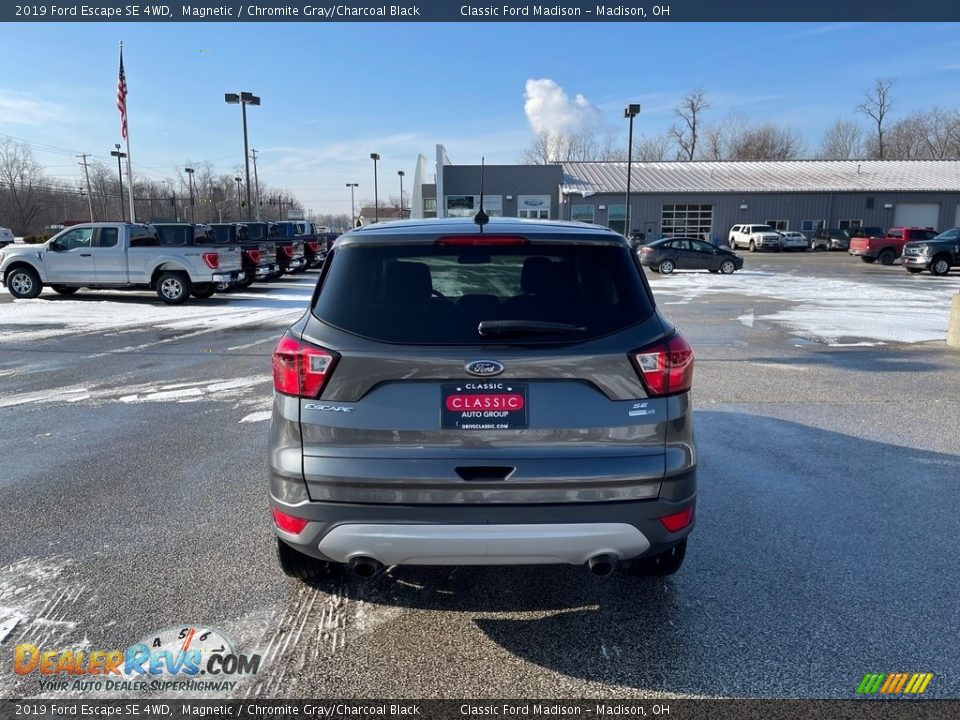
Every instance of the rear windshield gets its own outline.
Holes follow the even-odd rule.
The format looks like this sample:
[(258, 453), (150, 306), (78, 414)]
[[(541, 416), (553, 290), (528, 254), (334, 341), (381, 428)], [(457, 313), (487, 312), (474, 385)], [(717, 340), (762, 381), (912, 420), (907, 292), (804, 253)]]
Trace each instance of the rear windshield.
[[(654, 307), (627, 247), (564, 244), (519, 246), (464, 247), (427, 245), (351, 246), (335, 249), (314, 309), (315, 315), (326, 323), (355, 334), (380, 341), (416, 344), (509, 344), (583, 341), (621, 330), (648, 318)], [(531, 332), (504, 336), (481, 336), (478, 331), (479, 322), (499, 320), (570, 324), (578, 328), (556, 333)]]

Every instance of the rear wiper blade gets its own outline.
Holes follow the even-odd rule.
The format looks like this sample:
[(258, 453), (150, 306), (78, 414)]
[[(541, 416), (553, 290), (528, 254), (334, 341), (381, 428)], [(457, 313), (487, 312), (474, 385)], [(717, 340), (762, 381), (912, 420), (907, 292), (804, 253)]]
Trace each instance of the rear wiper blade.
[(567, 323), (561, 323), (526, 320), (488, 320), (479, 322), (478, 333), (483, 336), (533, 335), (540, 334), (552, 334), (574, 332), (585, 332), (587, 328)]

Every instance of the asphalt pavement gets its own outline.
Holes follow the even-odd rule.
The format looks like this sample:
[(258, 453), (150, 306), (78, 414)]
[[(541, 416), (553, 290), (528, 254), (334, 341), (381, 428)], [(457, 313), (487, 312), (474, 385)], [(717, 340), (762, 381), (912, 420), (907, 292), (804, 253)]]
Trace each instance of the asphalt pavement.
[[(15, 675), (12, 648), (21, 643), (90, 650), (122, 648), (167, 627), (217, 628), (245, 653), (263, 655), (261, 669), (225, 695), (236, 697), (395, 698), (466, 697), (781, 697), (850, 698), (866, 672), (933, 672), (926, 697), (960, 697), (960, 600), (960, 448), (960, 352), (939, 340), (911, 343), (867, 341), (832, 342), (799, 332), (779, 317), (802, 302), (723, 289), (691, 300), (688, 288), (707, 273), (681, 279), (650, 276), (659, 304), (686, 335), (697, 355), (694, 395), (700, 484), (697, 521), (683, 569), (667, 579), (595, 578), (579, 567), (392, 568), (368, 582), (333, 581), (309, 587), (285, 577), (277, 566), (266, 498), (265, 451), (271, 401), (270, 354), (283, 329), (299, 311), (293, 301), (253, 323), (166, 328), (150, 324), (17, 339), (30, 328), (4, 325), (7, 303), (0, 311), (0, 697), (71, 697), (71, 692), (43, 689), (36, 674)], [(930, 276), (907, 277), (902, 268), (865, 265), (842, 254), (746, 254), (746, 273), (866, 283), (882, 295), (909, 282), (942, 283)], [(266, 300), (279, 292), (308, 299), (314, 274), (252, 290)], [(117, 304), (158, 305), (155, 296), (107, 294)], [(234, 305), (218, 295), (209, 307), (211, 315)], [(947, 295), (957, 286), (957, 271), (942, 286)]]

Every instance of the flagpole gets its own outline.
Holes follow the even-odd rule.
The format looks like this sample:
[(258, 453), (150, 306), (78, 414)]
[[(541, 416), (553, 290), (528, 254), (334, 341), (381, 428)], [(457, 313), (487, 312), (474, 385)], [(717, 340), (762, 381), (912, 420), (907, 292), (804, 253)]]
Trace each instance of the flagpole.
[[(130, 223), (136, 223), (134, 195), (134, 180), (132, 172), (132, 163), (130, 151), (129, 122), (127, 122), (125, 143), (126, 141), (126, 160), (128, 175), (128, 193), (129, 199)], [(119, 41), (121, 56), (122, 57), (123, 41)], [(126, 112), (128, 119), (128, 109)]]

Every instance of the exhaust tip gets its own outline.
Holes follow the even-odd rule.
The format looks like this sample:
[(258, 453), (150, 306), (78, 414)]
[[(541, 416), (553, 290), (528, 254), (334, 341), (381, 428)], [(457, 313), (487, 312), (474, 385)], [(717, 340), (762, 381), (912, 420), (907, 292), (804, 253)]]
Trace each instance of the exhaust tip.
[(588, 559), (587, 566), (590, 572), (596, 576), (608, 576), (612, 574), (618, 562), (617, 558), (610, 554), (601, 554)]
[(372, 558), (366, 557), (355, 557), (350, 560), (349, 564), (349, 568), (352, 574), (357, 577), (366, 579), (375, 575), (383, 566), (380, 562)]

